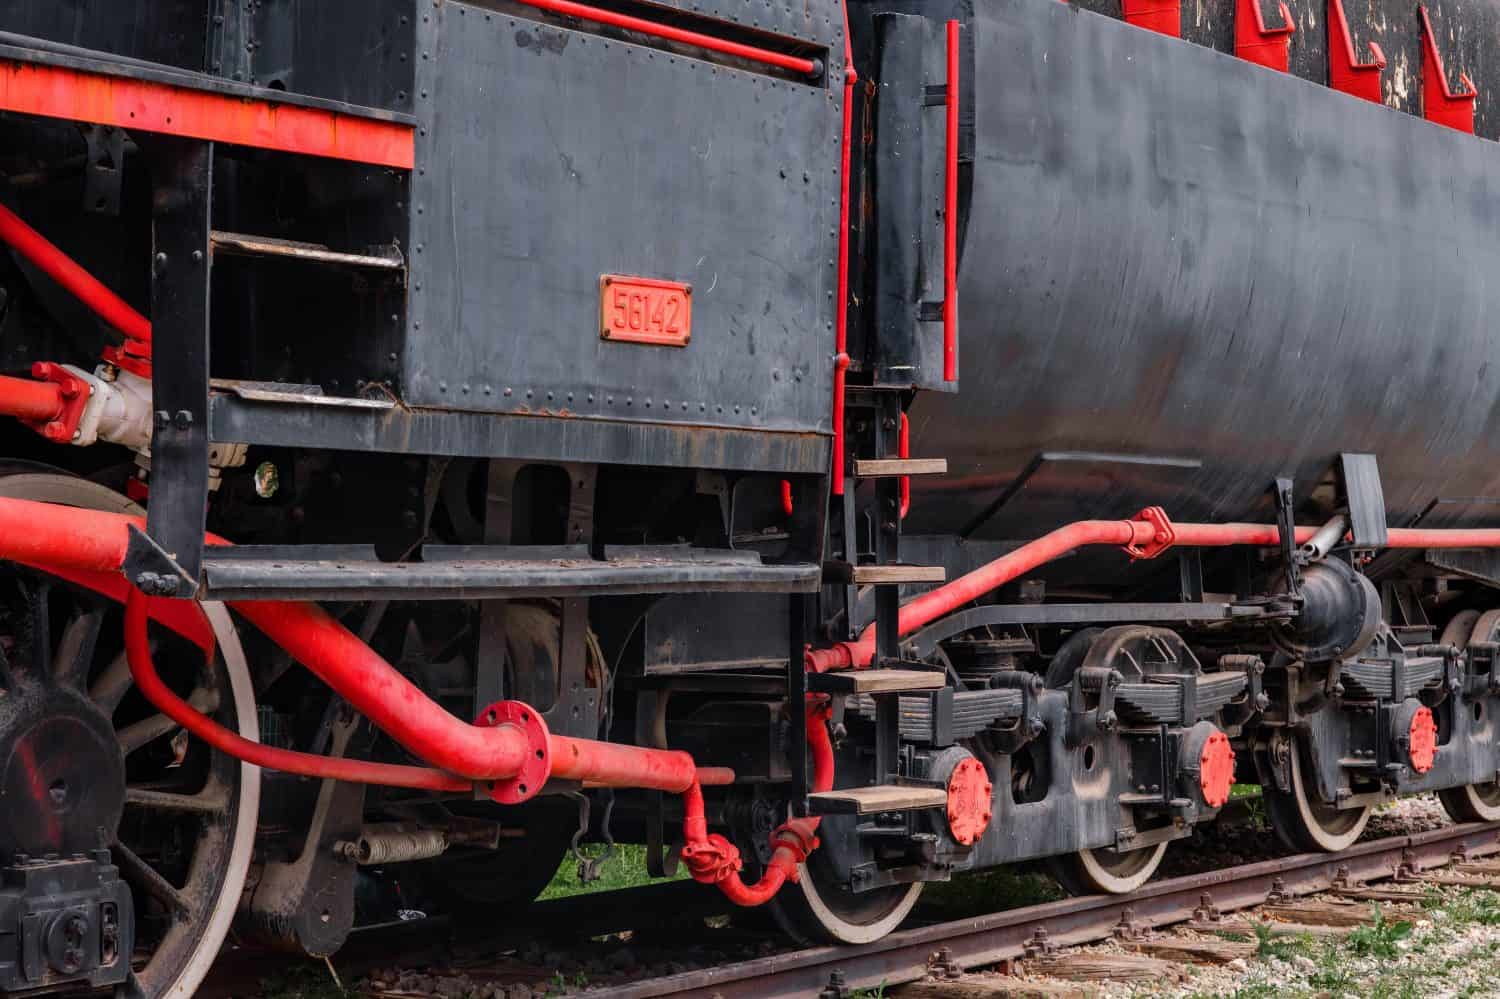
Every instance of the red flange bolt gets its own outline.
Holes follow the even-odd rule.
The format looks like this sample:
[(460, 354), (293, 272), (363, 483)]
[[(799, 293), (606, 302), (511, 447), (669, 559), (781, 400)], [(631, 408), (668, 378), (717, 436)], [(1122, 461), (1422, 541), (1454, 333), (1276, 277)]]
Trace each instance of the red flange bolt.
[(992, 816), (992, 785), (984, 767), (976, 758), (970, 757), (959, 762), (952, 772), (947, 785), (947, 819), (952, 836), (960, 845), (971, 845), (983, 835)]
[(1408, 730), (1409, 746), (1408, 751), (1411, 767), (1417, 774), (1424, 774), (1432, 769), (1437, 753), (1437, 728), (1431, 710), (1424, 706), (1417, 709), (1413, 714)]
[(1199, 775), (1200, 787), (1205, 803), (1210, 807), (1217, 808), (1223, 806), (1229, 799), (1235, 773), (1235, 754), (1226, 735), (1220, 731), (1214, 731), (1205, 741), (1199, 757), (1200, 771)]

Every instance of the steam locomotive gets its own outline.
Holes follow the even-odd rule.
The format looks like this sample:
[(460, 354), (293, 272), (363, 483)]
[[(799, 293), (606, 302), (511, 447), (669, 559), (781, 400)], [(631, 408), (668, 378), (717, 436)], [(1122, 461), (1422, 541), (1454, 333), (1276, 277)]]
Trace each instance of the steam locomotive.
[(1480, 39), (1493, 11), (1464, 1), (1371, 4), (1053, 0), (2, 0), (0, 11), (0, 736), (0, 992), (190, 996), (227, 936), (329, 956), (357, 923), (357, 885), (379, 885), (426, 909), (495, 919), (523, 911), (580, 836), (644, 843), (651, 872), (687, 871), (742, 906), (766, 906), (796, 939), (866, 943), (897, 927), (927, 883), (998, 865), (1041, 860), (1074, 892), (1131, 892), (1241, 784), (1260, 784), (1277, 835), (1299, 849), (1340, 851), (1391, 796), (1435, 790), (1456, 821), (1500, 820), (1500, 525), (1500, 377), (1491, 377), (1500, 154)]

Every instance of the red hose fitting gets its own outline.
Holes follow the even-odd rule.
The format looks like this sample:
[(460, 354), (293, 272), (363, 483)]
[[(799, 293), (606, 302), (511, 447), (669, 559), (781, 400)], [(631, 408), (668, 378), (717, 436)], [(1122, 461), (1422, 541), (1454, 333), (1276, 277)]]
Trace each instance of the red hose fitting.
[[(684, 792), (684, 845), (680, 854), (692, 877), (701, 883), (717, 885), (732, 903), (745, 907), (759, 906), (772, 898), (784, 883), (798, 880), (801, 866), (820, 843), (815, 834), (820, 822), (818, 817), (790, 818), (771, 834), (772, 855), (759, 881), (752, 885), (745, 884), (738, 875), (743, 866), (740, 850), (723, 836), (708, 833), (701, 787), (696, 782)], [(826, 723), (832, 708), (824, 695), (808, 695), (806, 731), (813, 760), (814, 777), (812, 791), (832, 790), (834, 779), (834, 754)]]

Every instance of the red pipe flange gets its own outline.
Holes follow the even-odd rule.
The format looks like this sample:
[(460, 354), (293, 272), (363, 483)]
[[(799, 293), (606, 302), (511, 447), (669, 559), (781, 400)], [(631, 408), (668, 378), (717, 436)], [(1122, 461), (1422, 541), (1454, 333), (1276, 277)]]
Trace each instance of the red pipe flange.
[(487, 787), (491, 798), (501, 804), (518, 804), (528, 800), (540, 792), (551, 772), (552, 764), (550, 751), (551, 737), (545, 722), (537, 711), (522, 701), (499, 701), (488, 706), (477, 718), (475, 724), (480, 727), (511, 726), (521, 731), (526, 737), (528, 748), (519, 772), (513, 777), (488, 782)]

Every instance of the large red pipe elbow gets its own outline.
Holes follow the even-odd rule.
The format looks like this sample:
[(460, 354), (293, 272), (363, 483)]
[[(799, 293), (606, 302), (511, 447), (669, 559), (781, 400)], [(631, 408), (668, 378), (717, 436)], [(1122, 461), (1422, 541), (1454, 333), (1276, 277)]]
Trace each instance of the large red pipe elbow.
[(147, 597), (132, 587), (126, 603), (125, 622), (125, 640), (128, 662), (137, 687), (144, 697), (173, 721), (214, 748), (253, 765), (303, 776), (444, 792), (466, 792), (472, 787), (470, 782), (435, 769), (387, 764), (302, 753), (269, 746), (246, 739), (208, 718), (179, 697), (162, 681), (152, 661), (148, 635)]

